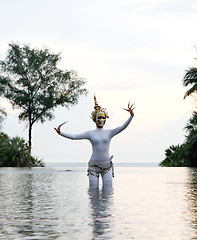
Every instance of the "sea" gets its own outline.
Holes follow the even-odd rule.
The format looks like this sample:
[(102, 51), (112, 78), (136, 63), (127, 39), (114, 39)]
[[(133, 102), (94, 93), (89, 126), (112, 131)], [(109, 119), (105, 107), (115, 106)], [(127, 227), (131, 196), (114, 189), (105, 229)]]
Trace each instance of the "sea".
[(127, 240), (131, 239), (148, 240), (184, 240), (197, 239), (197, 168), (176, 167), (166, 168), (157, 166), (159, 164), (125, 164), (115, 164), (115, 175), (112, 188), (103, 188), (101, 181), (98, 189), (90, 189), (88, 185), (87, 168), (86, 164), (47, 164), (45, 168), (0, 168), (0, 239), (5, 240), (101, 240)]

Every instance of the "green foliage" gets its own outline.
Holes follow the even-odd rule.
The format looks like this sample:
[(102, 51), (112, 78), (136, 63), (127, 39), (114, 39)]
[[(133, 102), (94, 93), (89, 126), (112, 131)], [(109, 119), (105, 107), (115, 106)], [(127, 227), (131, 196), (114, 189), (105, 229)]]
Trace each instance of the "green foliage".
[[(30, 158), (29, 153), (29, 147), (28, 145), (23, 138), (17, 137), (11, 138), (6, 134), (1, 132), (0, 135), (0, 167), (29, 167), (30, 164), (33, 167), (38, 166), (43, 167), (44, 163), (40, 160), (31, 156)], [(29, 159), (31, 159), (31, 162), (29, 162)]]
[[(160, 163), (160, 166), (184, 166), (197, 167), (197, 112), (195, 111), (194, 111), (185, 128), (187, 132), (186, 138), (184, 143), (181, 145), (174, 146), (174, 145), (170, 146), (165, 152), (165, 154), (166, 158)], [(197, 68), (193, 67), (188, 70), (187, 70), (185, 75), (183, 79), (183, 86), (191, 86), (191, 88), (184, 93), (184, 98), (185, 98), (192, 95), (193, 96), (197, 96)]]
[(79, 96), (86, 93), (86, 89), (81, 87), (86, 83), (83, 79), (79, 78), (76, 71), (60, 70), (57, 66), (61, 59), (60, 54), (56, 54), (50, 53), (49, 49), (40, 50), (35, 48), (32, 48), (28, 45), (21, 46), (17, 43), (9, 44), (9, 48), (6, 59), (4, 61), (0, 61), (0, 85), (4, 89), (3, 94), (11, 103), (14, 108), (19, 108), (21, 111), (18, 119), (27, 121), (29, 129), (29, 146), (31, 151), (31, 143), (32, 127), (34, 123), (39, 121), (43, 123), (47, 120), (51, 120), (53, 117), (52, 111), (57, 107), (62, 106), (68, 107), (77, 103)]
[[(6, 115), (7, 115), (5, 111), (5, 109), (0, 106), (0, 130), (2, 128), (2, 124)], [(2, 96), (4, 92), (4, 85), (1, 85), (0, 83), (0, 96)]]
[(197, 90), (197, 68), (193, 67), (188, 70), (187, 70), (185, 75), (183, 79), (183, 85), (186, 86), (191, 86), (191, 88), (187, 91), (186, 92), (184, 96), (184, 98), (193, 94), (196, 94)]
[(182, 167), (184, 166), (197, 167), (197, 112), (194, 112), (192, 116), (189, 120), (185, 128), (187, 132), (186, 138), (184, 143), (181, 145), (173, 146), (175, 145), (170, 146), (169, 148), (165, 150), (165, 158), (160, 164), (160, 166), (173, 167)]
[(187, 147), (184, 143), (183, 145), (173, 145), (169, 147), (169, 148), (165, 150), (165, 154), (166, 158), (160, 163), (160, 166), (164, 167), (181, 167), (188, 166), (188, 161), (186, 155), (187, 149), (186, 151)]
[(31, 166), (36, 167), (45, 167), (45, 163), (41, 160), (43, 159), (39, 159), (36, 157), (31, 156)]
[(192, 167), (197, 167), (197, 112), (194, 112), (192, 116), (189, 120), (185, 128), (187, 132), (186, 139), (186, 143), (188, 147), (188, 158)]
[(0, 109), (0, 130), (2, 128), (2, 124), (4, 120), (6, 115), (7, 115), (5, 111), (1, 106)]

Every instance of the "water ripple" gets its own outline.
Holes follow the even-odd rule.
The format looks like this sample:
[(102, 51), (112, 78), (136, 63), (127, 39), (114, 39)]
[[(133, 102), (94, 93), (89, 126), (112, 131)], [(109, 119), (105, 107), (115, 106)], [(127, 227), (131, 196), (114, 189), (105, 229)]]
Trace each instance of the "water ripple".
[(33, 169), (1, 168), (0, 173), (0, 239), (11, 240), (40, 240), (45, 239), (49, 240), (82, 239), (129, 239), (182, 240), (197, 239), (197, 170), (192, 168), (161, 168), (157, 167), (151, 168), (128, 168), (124, 167), (116, 168), (116, 175), (114, 181), (113, 189), (93, 189), (88, 189), (88, 180), (86, 174), (86, 168), (70, 168), (37, 168)]

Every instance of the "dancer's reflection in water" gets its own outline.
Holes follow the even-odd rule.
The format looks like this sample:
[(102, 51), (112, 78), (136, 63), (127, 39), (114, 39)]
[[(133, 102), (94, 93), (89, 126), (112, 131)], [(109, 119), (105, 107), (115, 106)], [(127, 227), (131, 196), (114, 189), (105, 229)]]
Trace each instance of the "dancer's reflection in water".
[(112, 235), (111, 229), (112, 221), (113, 215), (112, 217), (113, 197), (113, 191), (111, 187), (103, 187), (100, 191), (99, 188), (89, 188), (88, 195), (89, 193), (90, 205), (90, 209), (93, 211), (91, 212), (93, 231), (93, 239), (98, 239), (98, 237), (102, 237), (102, 239), (106, 239)]
[(99, 186), (99, 175), (103, 176), (102, 177), (103, 186), (112, 186), (113, 166), (109, 152), (109, 148), (111, 140), (114, 136), (118, 134), (126, 128), (130, 123), (134, 115), (134, 109), (133, 105), (128, 104), (128, 109), (124, 109), (130, 113), (130, 115), (126, 122), (123, 125), (116, 128), (107, 130), (103, 129), (106, 119), (108, 115), (105, 109), (100, 107), (97, 102), (95, 95), (94, 97), (95, 105), (94, 110), (92, 113), (92, 119), (96, 124), (96, 129), (79, 134), (74, 134), (62, 133), (60, 129), (63, 124), (61, 124), (55, 129), (58, 134), (66, 138), (77, 140), (86, 139), (90, 141), (92, 145), (92, 154), (89, 162), (88, 169), (89, 182), (90, 186), (95, 188)]

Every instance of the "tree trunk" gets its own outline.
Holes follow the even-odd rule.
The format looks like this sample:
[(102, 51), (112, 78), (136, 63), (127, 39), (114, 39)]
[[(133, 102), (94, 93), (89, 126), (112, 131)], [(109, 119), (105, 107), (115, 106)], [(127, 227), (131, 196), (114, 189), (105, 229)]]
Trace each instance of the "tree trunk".
[(31, 167), (31, 155), (32, 141), (32, 125), (30, 120), (29, 125), (29, 137), (28, 135), (29, 139), (28, 141), (29, 149), (29, 154), (28, 158), (27, 167)]

